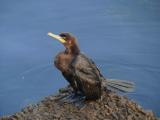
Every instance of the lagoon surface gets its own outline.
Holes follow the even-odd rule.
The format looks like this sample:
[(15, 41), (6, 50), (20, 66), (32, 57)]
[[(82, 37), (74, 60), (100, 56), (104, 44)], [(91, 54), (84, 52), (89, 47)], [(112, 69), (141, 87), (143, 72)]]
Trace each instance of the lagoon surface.
[(47, 32), (52, 32), (57, 34), (64, 31), (73, 33), (78, 39), (82, 51), (95, 61), (104, 75), (109, 78), (123, 79), (132, 81), (136, 83), (136, 92), (127, 94), (128, 97), (134, 100), (147, 109), (152, 109), (160, 117), (160, 13), (160, 0), (136, 0), (132, 1), (126, 0), (93, 0), (83, 0), (79, 1), (71, 0), (41, 0), (37, 1), (29, 0), (25, 1), (17, 0), (1, 0), (0, 3), (0, 116), (12, 114), (19, 111), (28, 104), (33, 104), (41, 100), (46, 96), (57, 93), (58, 89), (67, 85), (67, 83), (57, 69), (53, 65), (53, 59), (56, 54), (63, 49), (63, 45), (47, 36)]

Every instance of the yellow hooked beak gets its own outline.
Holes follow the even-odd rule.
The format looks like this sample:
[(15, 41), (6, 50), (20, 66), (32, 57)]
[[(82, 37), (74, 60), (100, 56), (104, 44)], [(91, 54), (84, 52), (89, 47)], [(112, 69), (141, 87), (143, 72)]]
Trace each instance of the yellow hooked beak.
[(61, 42), (61, 43), (65, 43), (66, 42), (65, 39), (64, 40), (61, 36), (51, 33), (50, 31), (48, 34), (49, 36), (54, 38)]

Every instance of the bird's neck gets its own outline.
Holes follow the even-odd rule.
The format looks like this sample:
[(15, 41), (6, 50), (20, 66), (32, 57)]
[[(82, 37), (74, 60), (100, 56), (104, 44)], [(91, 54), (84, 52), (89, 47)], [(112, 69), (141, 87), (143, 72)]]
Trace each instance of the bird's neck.
[(65, 53), (68, 54), (74, 55), (78, 55), (80, 52), (79, 46), (75, 44), (74, 46), (69, 46), (71, 47), (66, 48)]

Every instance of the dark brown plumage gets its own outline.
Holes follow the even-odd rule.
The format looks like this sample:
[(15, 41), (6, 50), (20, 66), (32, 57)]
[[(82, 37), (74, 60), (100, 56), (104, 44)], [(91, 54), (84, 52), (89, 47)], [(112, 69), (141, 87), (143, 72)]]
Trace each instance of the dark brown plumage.
[(85, 54), (80, 53), (80, 50), (76, 40), (71, 34), (65, 33), (61, 33), (60, 36), (64, 38), (65, 38), (66, 42), (64, 45), (66, 48), (67, 49), (63, 52), (59, 53), (56, 57), (55, 62), (54, 62), (56, 67), (60, 70), (65, 78), (70, 84), (74, 90), (76, 92), (80, 92), (86, 96), (86, 99), (96, 99), (100, 98), (101, 94), (101, 81), (100, 74), (94, 63), (84, 55)]
[(80, 52), (80, 49), (78, 45), (77, 41), (75, 37), (69, 33), (62, 33), (59, 35), (55, 35), (51, 33), (48, 34), (52, 37), (53, 37), (61, 42), (65, 47), (65, 51), (59, 53), (56, 57), (54, 61), (55, 66), (62, 72), (62, 74), (66, 80), (70, 83), (71, 86), (77, 94), (79, 92), (82, 94), (88, 99), (92, 100), (94, 99), (98, 99), (100, 98), (102, 93), (103, 87), (106, 87), (106, 85), (110, 86), (113, 88), (124, 91), (131, 91), (129, 90), (133, 89), (133, 84), (129, 82), (119, 81), (120, 82), (116, 81), (117, 82), (107, 80), (103, 77), (99, 70), (92, 60)]

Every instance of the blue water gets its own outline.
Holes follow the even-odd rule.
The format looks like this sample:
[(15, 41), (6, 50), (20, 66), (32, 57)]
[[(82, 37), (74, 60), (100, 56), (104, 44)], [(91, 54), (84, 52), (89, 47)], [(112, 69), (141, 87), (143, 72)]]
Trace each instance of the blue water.
[(1, 0), (0, 3), (0, 116), (11, 114), (21, 110), (24, 106), (35, 103), (41, 100), (46, 96), (53, 94), (60, 88), (66, 85), (67, 83), (52, 63), (54, 57), (59, 51), (63, 50), (63, 45), (47, 36), (47, 32), (61, 33), (65, 31), (73, 33), (78, 38), (82, 51), (93, 59), (100, 68), (103, 74), (109, 78), (113, 78), (130, 80), (136, 83), (136, 92), (127, 95), (132, 99), (136, 101), (146, 109), (152, 109), (159, 117), (160, 115), (160, 65), (160, 4), (159, 0), (97, 0), (37, 0), (39, 1), (29, 0), (24, 1), (18, 0)]

